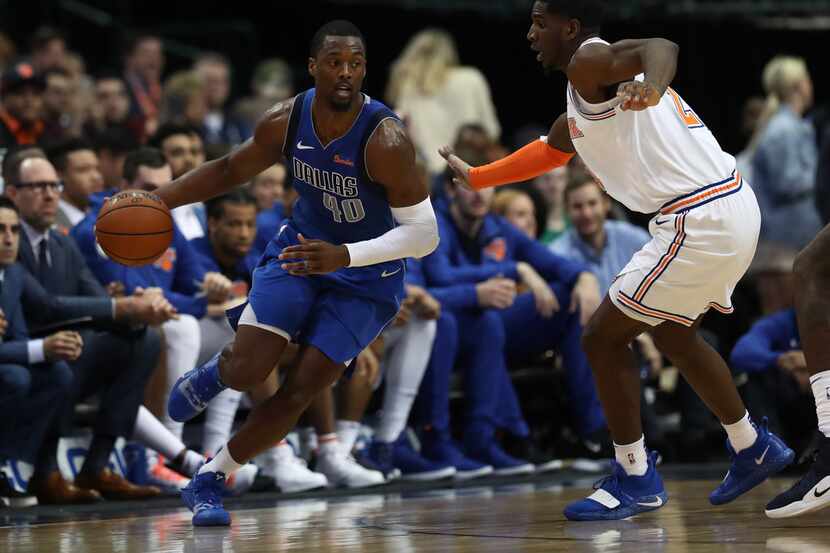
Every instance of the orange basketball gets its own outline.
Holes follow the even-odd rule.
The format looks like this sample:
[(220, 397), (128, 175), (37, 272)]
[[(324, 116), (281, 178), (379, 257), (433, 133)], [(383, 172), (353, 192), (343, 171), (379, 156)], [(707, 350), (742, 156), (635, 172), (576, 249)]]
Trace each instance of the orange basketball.
[(98, 214), (95, 230), (97, 242), (109, 258), (124, 265), (131, 266), (141, 266), (153, 263), (167, 250), (173, 239), (173, 221), (170, 210), (158, 196), (150, 192), (139, 190), (125, 190), (111, 197), (104, 205)]

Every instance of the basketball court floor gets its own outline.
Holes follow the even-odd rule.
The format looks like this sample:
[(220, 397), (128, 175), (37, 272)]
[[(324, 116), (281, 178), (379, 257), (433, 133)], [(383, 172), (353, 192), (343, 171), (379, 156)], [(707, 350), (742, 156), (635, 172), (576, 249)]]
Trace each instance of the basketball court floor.
[(41, 508), (0, 511), (0, 551), (9, 553), (144, 552), (174, 553), (327, 552), (397, 553), (426, 552), (493, 553), (497, 552), (652, 553), (752, 553), (768, 551), (791, 553), (830, 553), (830, 510), (795, 519), (769, 520), (762, 514), (765, 501), (792, 481), (788, 477), (768, 482), (732, 504), (718, 508), (710, 507), (706, 496), (718, 483), (711, 468), (704, 475), (694, 468), (665, 468), (670, 501), (663, 509), (628, 520), (603, 523), (571, 523), (562, 516), (563, 505), (589, 491), (595, 477), (564, 473), (528, 479), (496, 479), (457, 487), (426, 489), (409, 483), (350, 495), (346, 492), (314, 492), (291, 497), (274, 493), (254, 494), (227, 501), (234, 520), (231, 528), (192, 528), (189, 514), (174, 498), (138, 503), (111, 503), (69, 509)]

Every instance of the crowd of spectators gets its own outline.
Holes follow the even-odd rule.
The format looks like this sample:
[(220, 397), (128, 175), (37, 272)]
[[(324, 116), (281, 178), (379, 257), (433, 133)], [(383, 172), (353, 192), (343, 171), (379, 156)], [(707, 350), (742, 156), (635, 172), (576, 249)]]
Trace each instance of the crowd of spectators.
[[(250, 138), (259, 114), (296, 92), (290, 65), (277, 58), (258, 63), (248, 96), (232, 95), (230, 59), (214, 51), (197, 56), (189, 69), (167, 74), (163, 37), (140, 33), (129, 40), (120, 69), (87, 68), (61, 31), (45, 26), (34, 33), (25, 53), (0, 33), (0, 151), (3, 193), (0, 197), (0, 375), (0, 469), (20, 462), (32, 468), (24, 480), (17, 471), (0, 470), (0, 504), (16, 506), (146, 498), (183, 488), (200, 463), (225, 443), (250, 406), (271, 396), (279, 386), (275, 375), (247, 395), (228, 389), (193, 424), (181, 425), (166, 414), (167, 396), (176, 378), (221, 351), (234, 335), (225, 314), (244, 303), (258, 257), (292, 209), (296, 194), (284, 165), (274, 165), (231, 194), (174, 210), (175, 235), (169, 250), (150, 266), (128, 268), (107, 258), (94, 241), (95, 218), (107, 196), (126, 188), (152, 191)], [(611, 445), (581, 339), (582, 327), (627, 261), (650, 239), (648, 232), (603, 190), (579, 162), (505, 189), (473, 191), (455, 184), (437, 149), (447, 143), (474, 166), (505, 156), (500, 124), (487, 81), (478, 69), (462, 65), (451, 34), (430, 28), (413, 37), (390, 69), (385, 101), (399, 114), (416, 147), (423, 178), (432, 190), (442, 240), (437, 250), (422, 260), (407, 260), (407, 298), (394, 323), (357, 359), (354, 373), (312, 404), (293, 433), (228, 480), (228, 494), (275, 487), (286, 493), (329, 486), (366, 487), (401, 478), (425, 481), (555, 471), (568, 463), (583, 470), (600, 470)], [(810, 389), (792, 306), (790, 273), (794, 256), (827, 221), (830, 127), (812, 114), (813, 88), (804, 60), (778, 56), (765, 67), (761, 83), (768, 97), (748, 100), (742, 122), (748, 145), (737, 157), (739, 168), (758, 194), (764, 217), (761, 246), (753, 267), (735, 295), (740, 315), (729, 325), (715, 313), (703, 325), (704, 336), (728, 358), (753, 418), (769, 417), (772, 429), (805, 451), (812, 437)], [(720, 455), (720, 428), (646, 333), (634, 343), (643, 381), (643, 416), (648, 442), (661, 447), (664, 460), (702, 461)], [(60, 439), (84, 436), (83, 463), (65, 468), (57, 457)], [(281, 360), (281, 371), (291, 371), (298, 350), (292, 345)], [(529, 125), (528, 140), (538, 137), (537, 122)], [(125, 466), (111, 463), (120, 454)]]

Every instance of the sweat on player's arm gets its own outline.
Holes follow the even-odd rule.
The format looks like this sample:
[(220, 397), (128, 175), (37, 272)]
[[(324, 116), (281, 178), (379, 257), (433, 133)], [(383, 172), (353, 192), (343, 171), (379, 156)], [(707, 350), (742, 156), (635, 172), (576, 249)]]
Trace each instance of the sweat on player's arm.
[(562, 114), (554, 123), (548, 136), (532, 142), (504, 158), (480, 167), (472, 167), (456, 155), (451, 147), (446, 146), (440, 150), (440, 154), (446, 159), (456, 176), (456, 180), (474, 189), (479, 189), (526, 181), (555, 169), (566, 165), (574, 155), (575, 151), (568, 132), (567, 114)]
[(419, 178), (416, 170), (414, 147), (399, 123), (390, 119), (380, 124), (368, 143), (366, 148), (367, 172), (373, 181), (383, 186), (386, 191), (391, 211), (397, 226), (377, 238), (337, 246), (320, 240), (309, 240), (299, 234), (300, 244), (286, 247), (279, 258), (287, 262), (282, 267), (293, 275), (323, 274), (345, 267), (361, 267), (409, 257), (421, 258), (433, 251), (439, 242), (437, 222), (429, 197), (427, 184)]
[(291, 98), (277, 104), (265, 113), (257, 124), (253, 137), (228, 154), (220, 158), (206, 163), (189, 172), (165, 186), (158, 188), (155, 192), (170, 209), (183, 205), (202, 201), (221, 195), (251, 179), (269, 167), (282, 160), (282, 152), (288, 125), (288, 119), (295, 99)]

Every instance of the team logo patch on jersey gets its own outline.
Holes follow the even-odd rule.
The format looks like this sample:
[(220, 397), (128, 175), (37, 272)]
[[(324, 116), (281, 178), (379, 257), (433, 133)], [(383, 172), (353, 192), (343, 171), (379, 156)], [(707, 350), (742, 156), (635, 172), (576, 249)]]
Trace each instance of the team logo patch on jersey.
[(345, 158), (341, 158), (339, 154), (335, 154), (333, 160), (333, 162), (339, 164), (351, 167), (354, 167), (354, 162), (351, 160)]
[(584, 133), (578, 128), (575, 118), (569, 116), (568, 121), (569, 132), (571, 139), (576, 139), (584, 137)]
[(506, 241), (502, 238), (496, 238), (487, 245), (484, 249), (484, 255), (493, 260), (500, 262), (504, 260), (506, 256)]
[(177, 257), (176, 250), (170, 246), (160, 258), (155, 261), (153, 265), (157, 268), (169, 273), (173, 271)]

